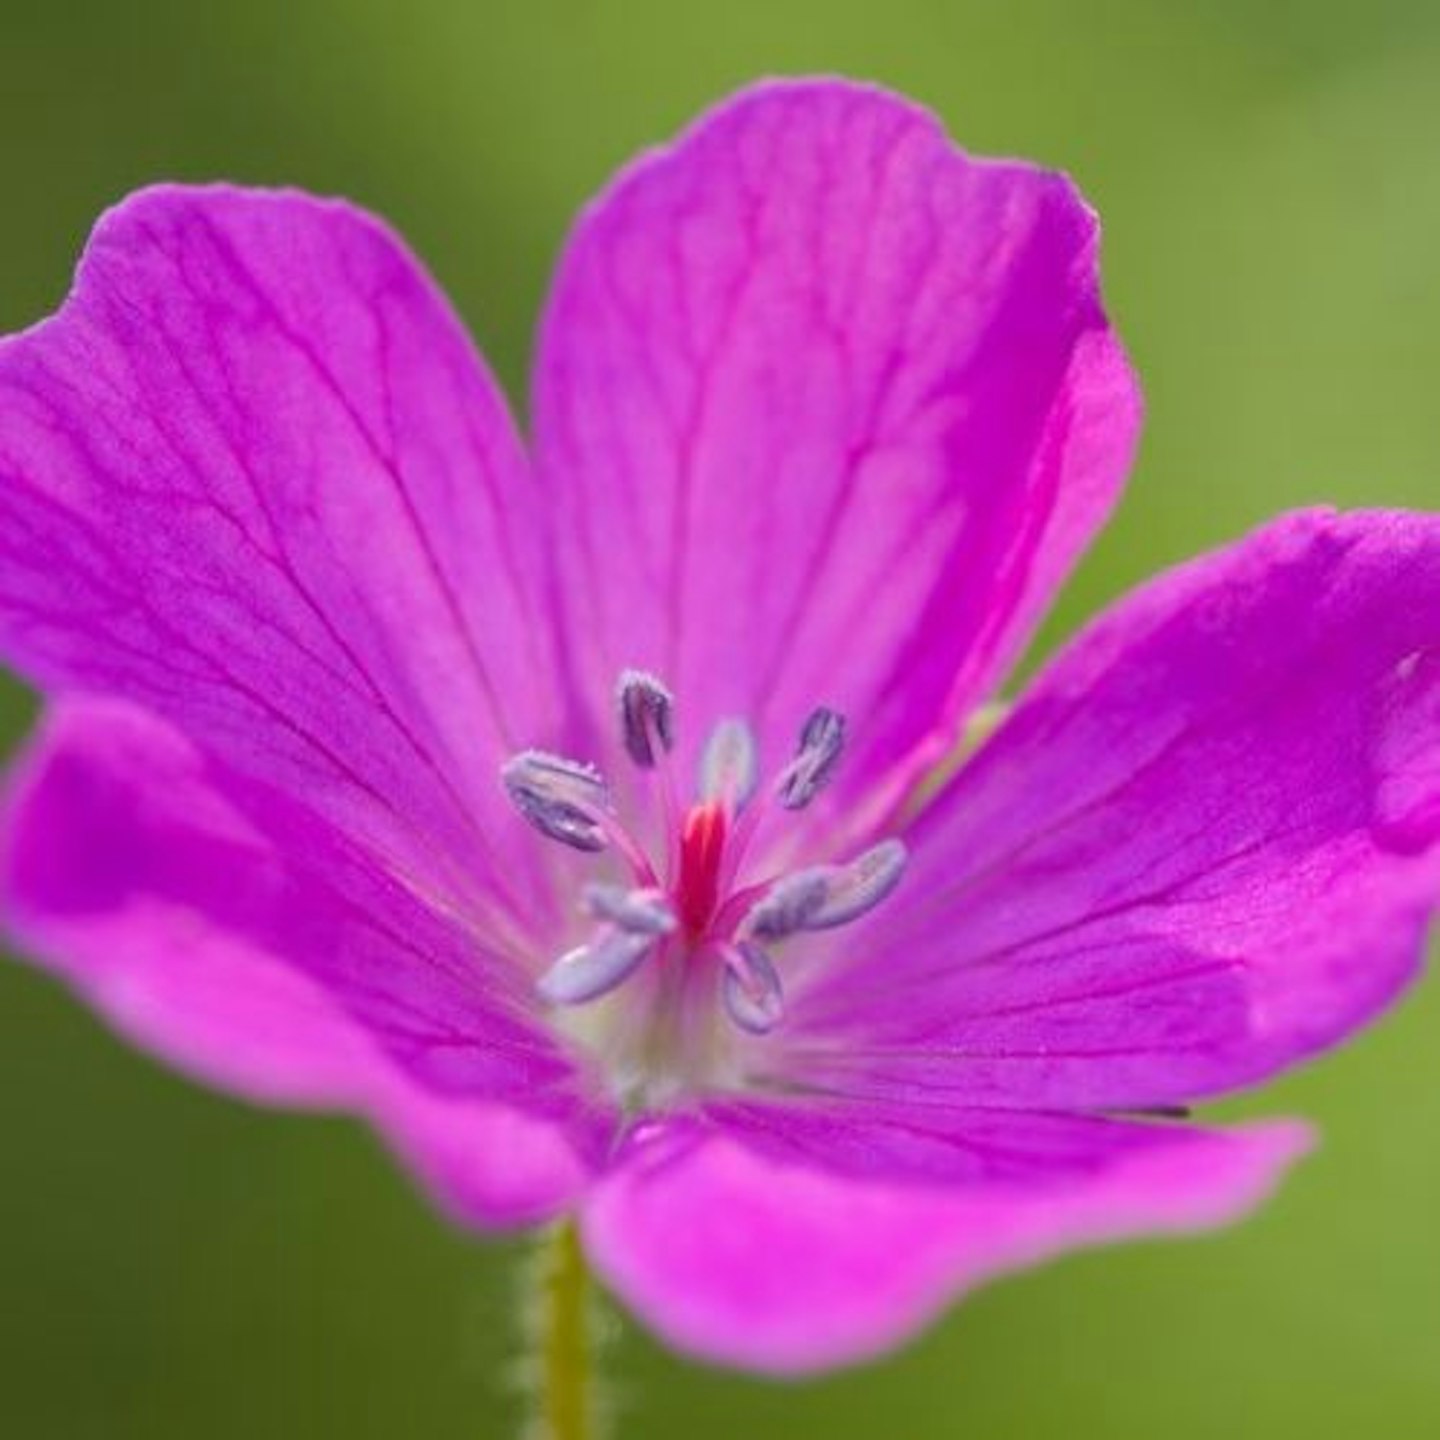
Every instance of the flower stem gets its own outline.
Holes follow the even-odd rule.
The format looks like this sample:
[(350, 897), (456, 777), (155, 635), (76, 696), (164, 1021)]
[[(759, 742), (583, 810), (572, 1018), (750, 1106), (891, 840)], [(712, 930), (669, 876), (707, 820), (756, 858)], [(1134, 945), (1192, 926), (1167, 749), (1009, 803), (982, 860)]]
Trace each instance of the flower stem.
[(534, 1264), (530, 1341), (535, 1410), (531, 1435), (536, 1440), (602, 1440), (594, 1380), (596, 1342), (592, 1282), (576, 1228), (566, 1220), (543, 1234)]

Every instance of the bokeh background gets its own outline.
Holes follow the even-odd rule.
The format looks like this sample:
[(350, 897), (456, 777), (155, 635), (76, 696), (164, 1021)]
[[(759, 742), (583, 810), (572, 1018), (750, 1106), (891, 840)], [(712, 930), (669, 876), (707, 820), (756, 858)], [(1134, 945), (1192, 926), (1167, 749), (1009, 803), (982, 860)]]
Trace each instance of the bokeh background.
[[(521, 392), (534, 316), (569, 216), (616, 164), (734, 86), (764, 73), (835, 70), (892, 83), (937, 108), (968, 148), (1033, 156), (1073, 171), (1105, 216), (1108, 296), (1148, 387), (1148, 437), (1127, 505), (1046, 632), (1049, 645), (1080, 616), (1157, 566), (1238, 533), (1279, 508), (1314, 500), (1440, 507), (1440, 8), (1431, 0), (1101, 0), (768, 0), (520, 0), (233, 0), (229, 4), (0, 2), (0, 330), (21, 327), (56, 305), (92, 217), (127, 189), (161, 177), (287, 182), (352, 196), (389, 216), (428, 258), (513, 390)], [(39, 974), (6, 963), (0, 975), (0, 1434), (44, 1440), (295, 1437), (505, 1437), (513, 1432), (513, 1243), (478, 1244), (445, 1228), (361, 1129), (345, 1121), (262, 1114), (193, 1088), (124, 1048)], [(1432, 1437), (1440, 1433), (1440, 986), (1432, 986), (1348, 1050), (1233, 1110), (1305, 1112), (1323, 1124), (1327, 1144), (1259, 1218), (1221, 1238), (1086, 1254), (985, 1290), (897, 1358), (820, 1383), (780, 1387), (690, 1367), (623, 1326), (611, 1357), (625, 1440), (713, 1436), (942, 1437)], [(30, 702), (14, 687), (0, 693), (7, 749), (31, 717)]]

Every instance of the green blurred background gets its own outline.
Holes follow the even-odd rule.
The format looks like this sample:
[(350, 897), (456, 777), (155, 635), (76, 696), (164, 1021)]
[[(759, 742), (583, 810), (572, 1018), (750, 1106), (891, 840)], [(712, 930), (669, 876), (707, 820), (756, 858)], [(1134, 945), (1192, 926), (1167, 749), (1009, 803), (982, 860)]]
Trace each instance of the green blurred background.
[[(1108, 295), (1149, 392), (1147, 441), (1128, 504), (1047, 631), (1049, 644), (1081, 615), (1152, 569), (1303, 501), (1440, 505), (1440, 5), (1260, 0), (971, 3), (966, 0), (671, 1), (253, 0), (229, 5), (0, 2), (0, 330), (21, 327), (56, 305), (92, 217), (127, 189), (161, 177), (283, 181), (352, 196), (389, 216), (429, 260), (516, 393), (527, 368), (532, 322), (569, 215), (618, 162), (730, 88), (765, 73), (834, 70), (885, 81), (935, 106), (969, 148), (1031, 156), (1072, 170), (1106, 218)], [(477, 1244), (444, 1228), (365, 1134), (348, 1122), (266, 1115), (199, 1091), (126, 1050), (41, 976), (0, 965), (0, 1435), (23, 1437), (508, 1437), (514, 1245)], [(1236, 1110), (1299, 1112), (1323, 1123), (1326, 1147), (1252, 1224), (1210, 1240), (1088, 1254), (983, 1291), (896, 1359), (820, 1383), (782, 1388), (687, 1366), (625, 1326), (611, 1356), (625, 1440), (678, 1436), (973, 1437), (1432, 1437), (1440, 1433), (1440, 988), (1432, 986), (1360, 1043)], [(30, 718), (15, 689), (0, 693), (7, 746)]]

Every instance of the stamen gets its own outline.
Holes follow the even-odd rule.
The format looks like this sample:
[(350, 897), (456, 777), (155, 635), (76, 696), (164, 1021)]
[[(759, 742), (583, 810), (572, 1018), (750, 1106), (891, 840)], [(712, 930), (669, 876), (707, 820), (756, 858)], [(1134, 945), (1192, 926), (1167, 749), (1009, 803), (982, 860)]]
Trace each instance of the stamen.
[(767, 940), (778, 940), (809, 927), (812, 918), (826, 903), (828, 896), (827, 877), (818, 869), (809, 869), (786, 876), (777, 881), (748, 914), (746, 928), (751, 934)]
[(776, 785), (777, 800), (785, 809), (798, 810), (807, 806), (832, 778), (844, 746), (846, 723), (842, 714), (825, 707), (819, 707), (810, 714), (802, 727), (797, 755), (781, 774)]
[(880, 843), (844, 866), (819, 867), (825, 886), (825, 901), (807, 918), (806, 929), (823, 929), (843, 925), (867, 913), (881, 903), (895, 888), (908, 860), (908, 850), (901, 840), (892, 838)]
[(662, 891), (657, 888), (629, 889), (620, 886), (596, 882), (586, 885), (583, 892), (585, 908), (592, 916), (609, 922), (620, 929), (633, 934), (656, 937), (673, 932), (678, 924), (676, 915)]
[[(902, 841), (889, 838), (847, 864), (810, 867), (784, 876), (770, 886), (747, 913), (740, 931), (774, 942), (800, 931), (833, 928), (858, 918), (880, 904), (894, 889), (902, 874), (909, 855)], [(734, 900), (744, 902), (744, 892)]]
[(611, 850), (632, 872), (628, 883), (589, 883), (581, 892), (583, 909), (597, 924), (589, 940), (555, 959), (536, 982), (537, 994), (554, 1006), (580, 1006), (620, 988), (649, 957), (656, 964), (655, 984), (642, 987), (637, 1010), (598, 1017), (599, 1030), (640, 1028), (620, 1046), (642, 1067), (673, 1058), (689, 1073), (691, 1042), (699, 1037), (708, 1056), (711, 1033), (692, 1024), (688, 988), (702, 976), (739, 1030), (759, 1037), (780, 1026), (786, 1009), (782, 981), (767, 947), (802, 932), (838, 926), (867, 913), (895, 888), (907, 860), (901, 841), (887, 839), (845, 864), (817, 865), (768, 879), (745, 875), (746, 851), (764, 816), (804, 809), (832, 779), (845, 747), (847, 721), (828, 706), (813, 709), (801, 728), (796, 752), (760, 804), (751, 804), (759, 782), (758, 744), (750, 727), (740, 718), (723, 718), (704, 742), (699, 765), (699, 795), (689, 809), (680, 809), (674, 774), (675, 707), (671, 693), (655, 676), (628, 669), (618, 679), (616, 701), (623, 743), (633, 763), (652, 773), (644, 789), (658, 791), (659, 813), (651, 816), (668, 842), (668, 863), (659, 868), (616, 810), (603, 776), (592, 766), (552, 753), (530, 749), (505, 762), (500, 776), (518, 812), (546, 836), (583, 851)]
[(672, 750), (674, 742), (674, 706), (672, 694), (657, 678), (647, 672), (629, 669), (621, 673), (617, 687), (617, 702), (623, 739), (627, 752), (637, 766), (647, 769), (654, 767), (662, 754)]
[(726, 947), (722, 991), (723, 1000), (729, 1016), (738, 1027), (750, 1034), (762, 1035), (772, 1031), (784, 1016), (783, 988), (778, 973), (766, 952), (756, 944), (743, 943)]
[(597, 852), (606, 848), (605, 828), (596, 815), (609, 807), (608, 793), (603, 779), (594, 767), (538, 750), (530, 750), (514, 756), (502, 766), (501, 777), (510, 799), (522, 816), (548, 837), (582, 851)]
[(700, 787), (702, 799), (723, 801), (736, 811), (743, 807), (754, 792), (758, 776), (758, 757), (756, 741), (749, 726), (740, 719), (726, 719), (718, 723), (707, 740), (700, 764)]
[(596, 936), (590, 943), (569, 951), (553, 964), (537, 982), (537, 990), (542, 997), (554, 1004), (577, 1005), (599, 998), (622, 984), (643, 960), (654, 942), (654, 935), (616, 930)]

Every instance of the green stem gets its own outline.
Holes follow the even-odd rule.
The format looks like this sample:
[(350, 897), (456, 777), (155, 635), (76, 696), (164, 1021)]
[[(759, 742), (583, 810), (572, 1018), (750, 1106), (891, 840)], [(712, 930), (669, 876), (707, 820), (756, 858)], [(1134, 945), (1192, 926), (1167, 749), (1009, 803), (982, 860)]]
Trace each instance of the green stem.
[(564, 1221), (543, 1235), (535, 1265), (531, 1344), (536, 1407), (534, 1434), (537, 1440), (601, 1440), (594, 1383), (595, 1339), (593, 1323), (595, 1305), (590, 1274), (575, 1226)]

